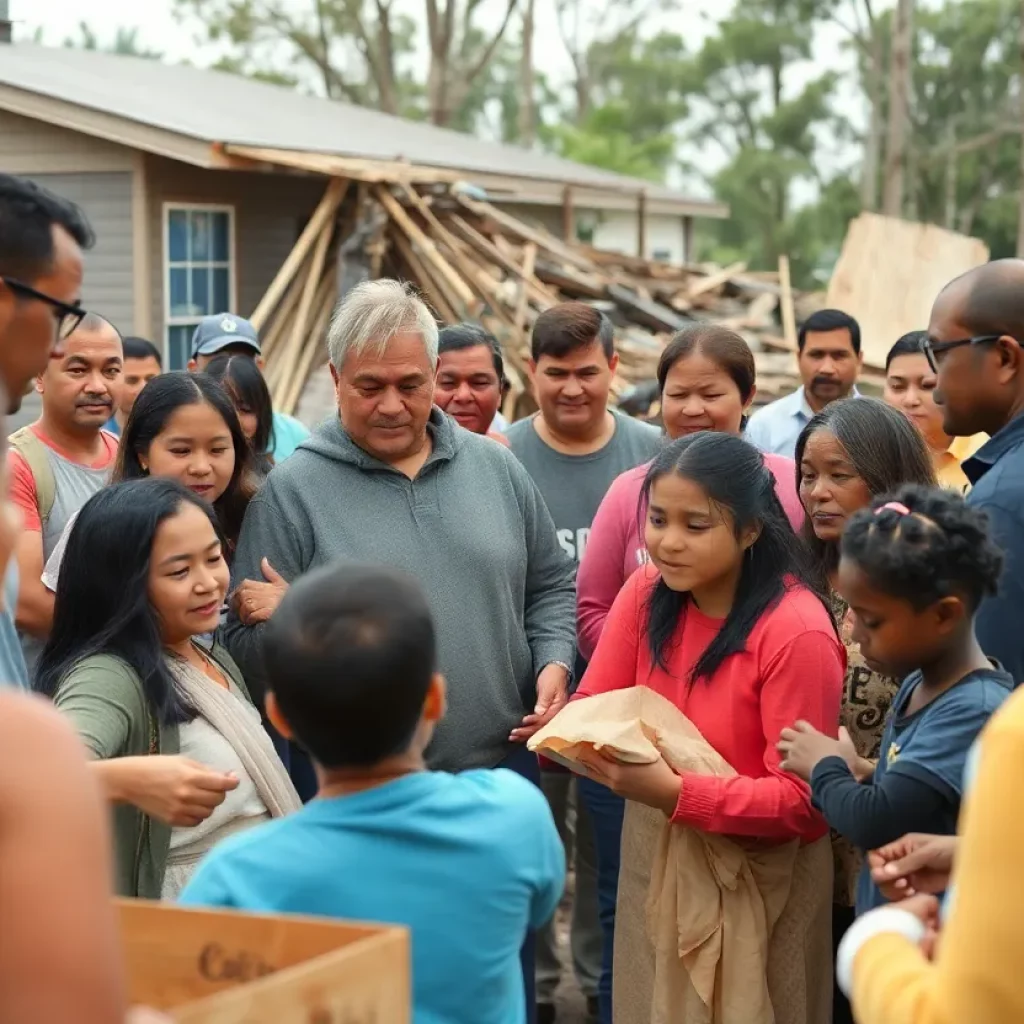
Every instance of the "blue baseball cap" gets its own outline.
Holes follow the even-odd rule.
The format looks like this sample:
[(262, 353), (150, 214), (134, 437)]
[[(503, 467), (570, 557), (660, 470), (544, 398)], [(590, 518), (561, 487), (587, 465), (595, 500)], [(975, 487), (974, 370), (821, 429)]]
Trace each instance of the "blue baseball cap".
[(250, 321), (230, 313), (220, 313), (204, 317), (197, 326), (193, 335), (191, 345), (191, 357), (212, 355), (230, 346), (242, 345), (251, 348), (256, 355), (262, 353), (257, 331)]

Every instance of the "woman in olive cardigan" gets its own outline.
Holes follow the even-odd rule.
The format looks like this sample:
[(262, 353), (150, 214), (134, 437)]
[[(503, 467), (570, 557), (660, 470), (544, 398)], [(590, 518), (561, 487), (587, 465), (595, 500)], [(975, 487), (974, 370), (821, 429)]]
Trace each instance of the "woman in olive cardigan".
[(39, 665), (37, 684), (72, 721), (95, 760), (94, 770), (113, 804), (117, 893), (128, 896), (173, 898), (203, 854), (219, 839), (266, 819), (298, 808), (299, 802), (232, 660), (222, 648), (205, 649), (196, 639), (215, 629), (229, 581), (215, 518), (208, 504), (174, 480), (149, 479), (118, 484), (98, 493), (85, 505), (70, 535), (57, 590), (53, 631)]

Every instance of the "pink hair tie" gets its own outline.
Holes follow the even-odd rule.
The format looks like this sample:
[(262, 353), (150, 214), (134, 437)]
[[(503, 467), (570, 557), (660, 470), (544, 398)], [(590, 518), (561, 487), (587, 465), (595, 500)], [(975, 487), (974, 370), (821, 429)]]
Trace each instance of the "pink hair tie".
[(901, 515), (910, 515), (912, 511), (900, 502), (892, 501), (885, 504), (876, 509), (874, 514), (878, 515), (887, 510), (891, 510), (896, 512)]

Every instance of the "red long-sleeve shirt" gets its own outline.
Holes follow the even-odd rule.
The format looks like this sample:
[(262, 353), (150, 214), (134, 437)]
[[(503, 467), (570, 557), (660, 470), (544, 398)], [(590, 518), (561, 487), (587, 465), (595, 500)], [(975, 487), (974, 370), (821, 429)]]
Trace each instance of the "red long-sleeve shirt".
[(575, 697), (580, 698), (634, 685), (646, 685), (673, 702), (738, 774), (730, 778), (684, 773), (679, 800), (672, 820), (712, 833), (782, 840), (798, 837), (807, 843), (825, 834), (827, 825), (811, 804), (809, 786), (781, 769), (776, 744), (782, 729), (803, 718), (824, 733), (835, 736), (845, 668), (845, 653), (825, 606), (809, 591), (797, 585), (788, 590), (779, 603), (762, 617), (750, 634), (744, 652), (728, 657), (711, 678), (689, 684), (690, 671), (724, 622), (704, 616), (691, 601), (667, 657), (669, 672), (653, 667), (646, 631), (646, 601), (659, 575), (651, 565), (634, 572), (615, 600), (593, 657)]

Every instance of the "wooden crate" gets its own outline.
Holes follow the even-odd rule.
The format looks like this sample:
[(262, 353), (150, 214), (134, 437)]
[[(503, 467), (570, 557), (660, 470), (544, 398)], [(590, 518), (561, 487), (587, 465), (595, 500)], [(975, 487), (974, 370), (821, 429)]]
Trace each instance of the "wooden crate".
[(411, 978), (409, 937), (406, 929), (294, 916), (252, 915), (235, 912), (187, 909), (139, 900), (118, 900), (131, 1003), (166, 1011), (178, 1024), (411, 1024)]

